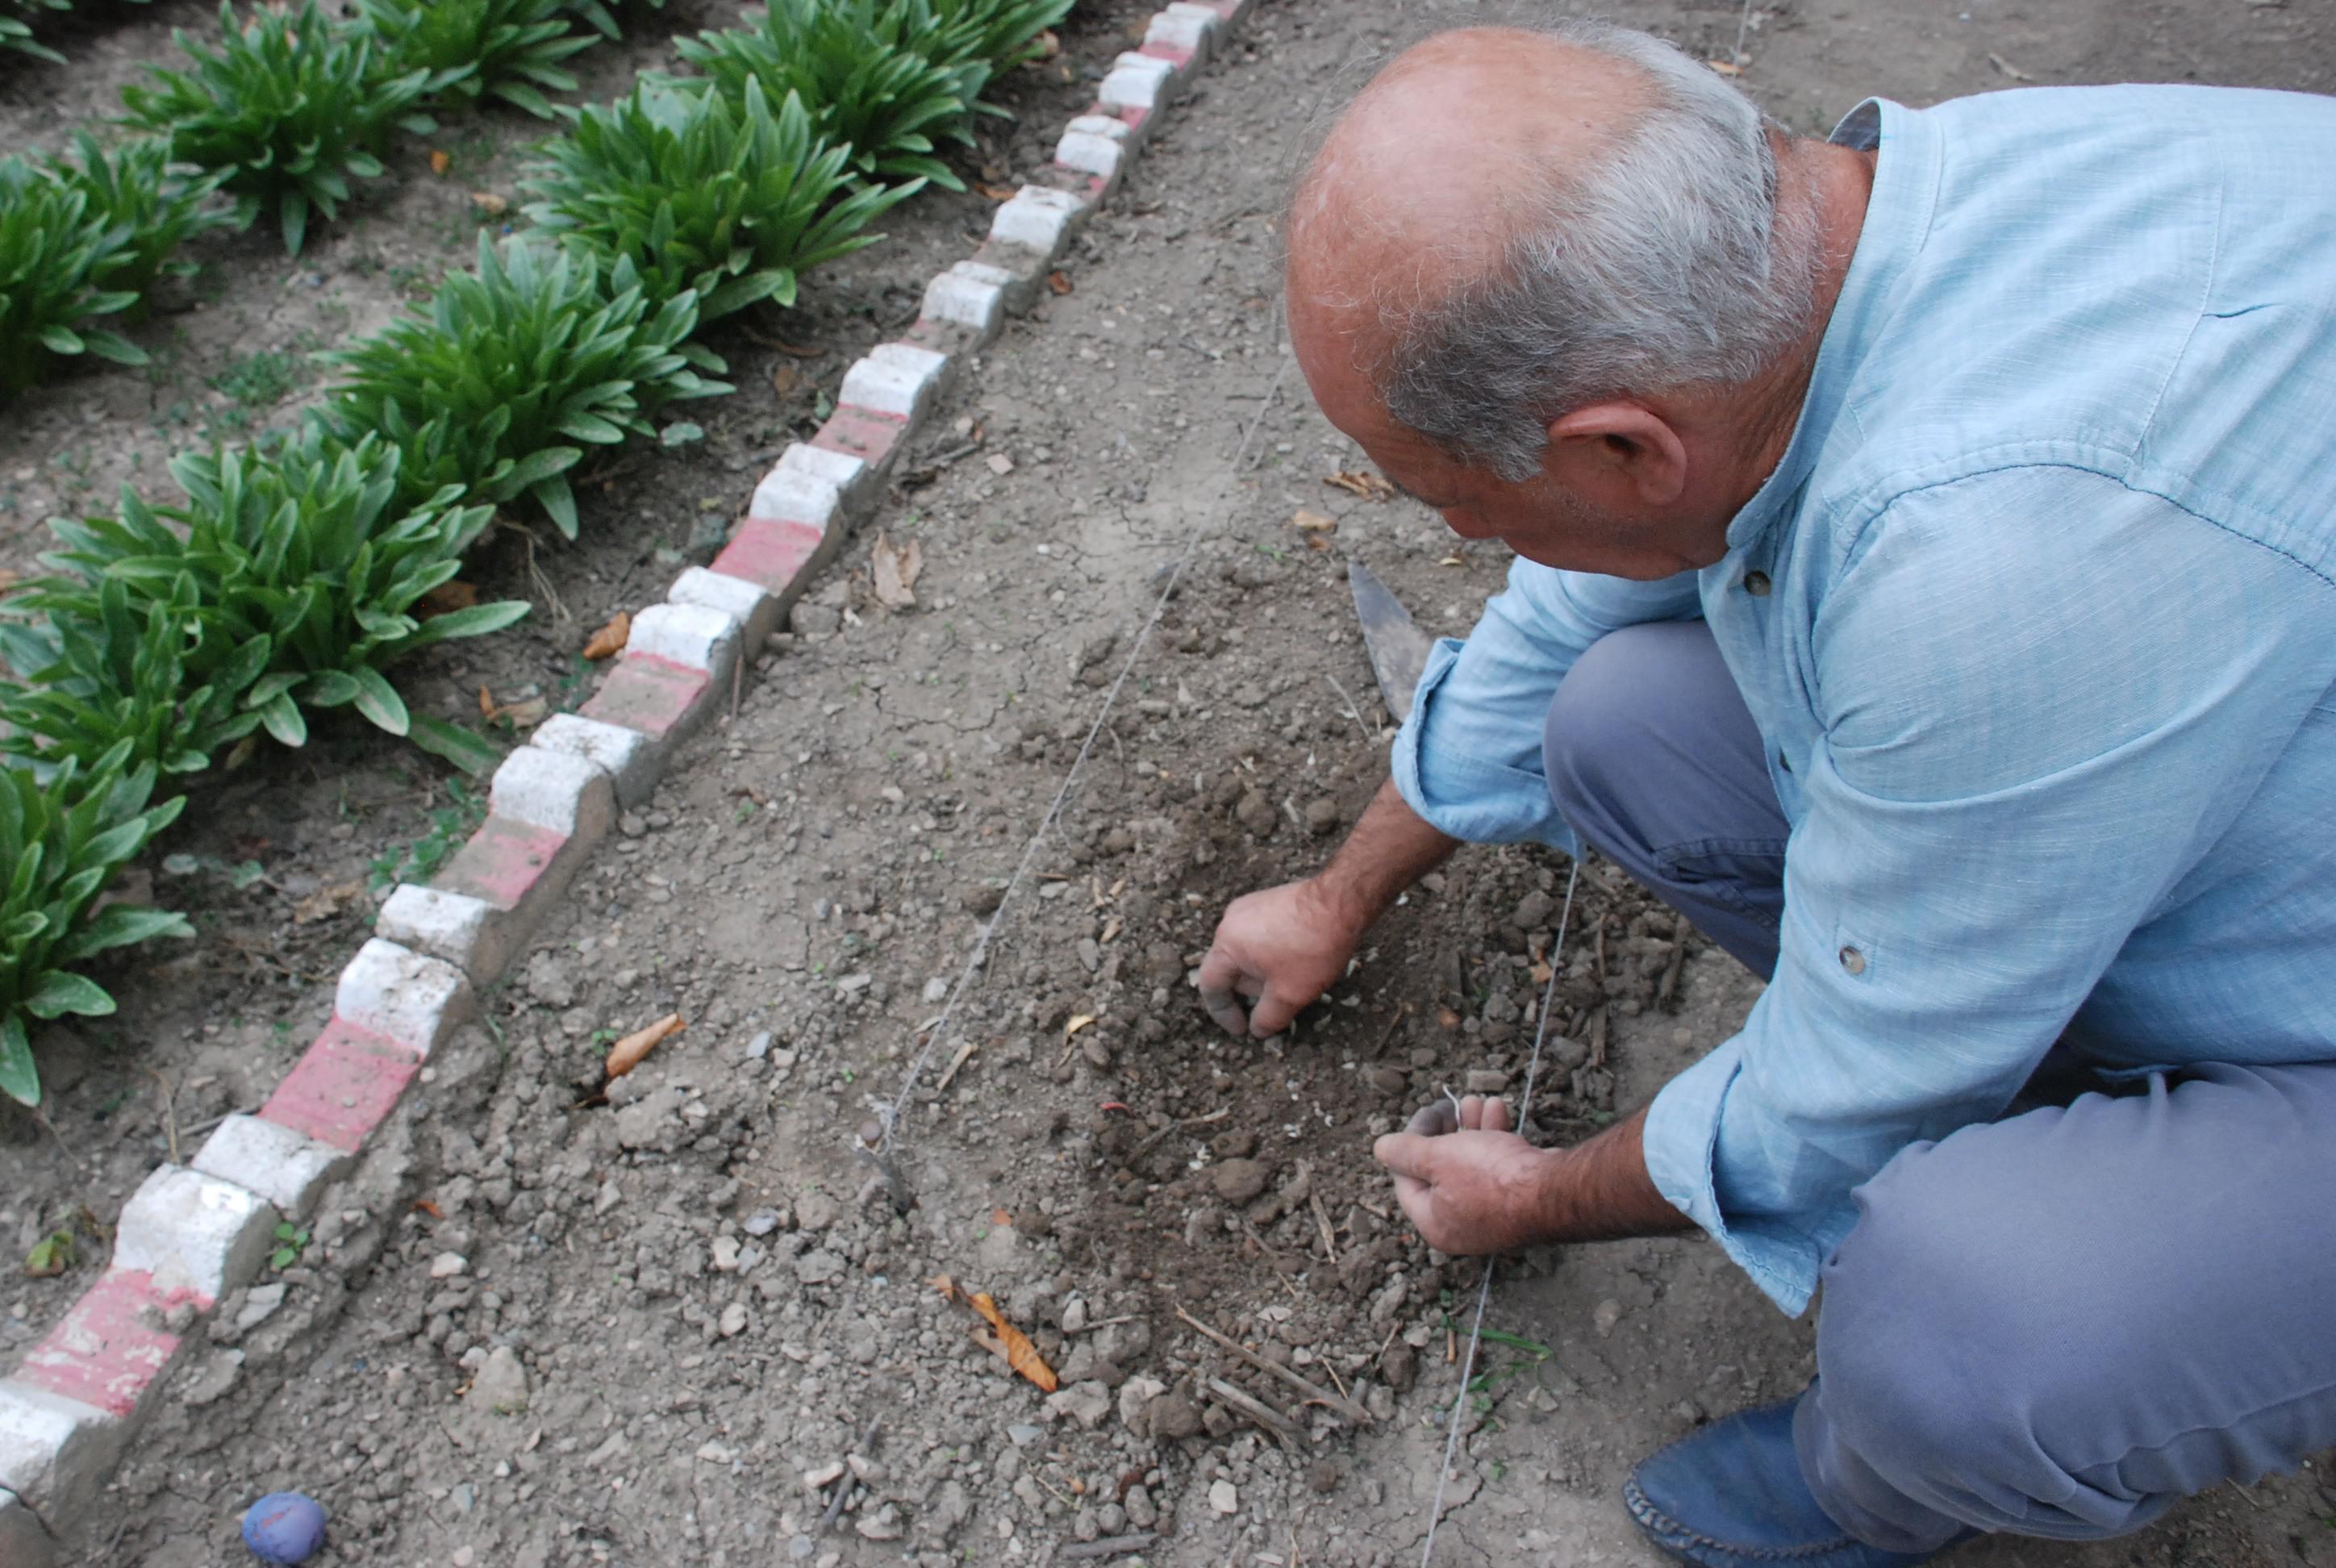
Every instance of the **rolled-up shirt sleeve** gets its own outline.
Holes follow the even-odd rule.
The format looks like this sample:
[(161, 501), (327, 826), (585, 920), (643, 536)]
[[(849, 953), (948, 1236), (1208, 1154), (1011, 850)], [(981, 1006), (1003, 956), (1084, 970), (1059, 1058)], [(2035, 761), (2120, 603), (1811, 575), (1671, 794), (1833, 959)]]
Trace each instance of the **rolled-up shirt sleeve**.
[(1904, 1146), (2000, 1115), (2136, 928), (2187, 896), (2182, 880), (2228, 826), (2336, 675), (2336, 588), (2295, 561), (2100, 476), (2071, 470), (2019, 468), (1902, 496), (1860, 534), (1815, 618), (1811, 648), (1818, 735), (1791, 764), (1806, 800), (1788, 842), (1779, 968), (1740, 1034), (1665, 1086), (1651, 1105), (1644, 1136), (1650, 1177), (1789, 1313), (1806, 1308), (1825, 1260), (1856, 1222), (1852, 1192)]
[(1646, 582), (1558, 570), (1519, 559), (1513, 565), (1505, 590), (1491, 599), (1465, 641), (1442, 638), (1432, 650), (1391, 755), (1392, 778), (1406, 803), (1431, 825), (1452, 837), (1473, 842), (1540, 842), (1572, 853), (1575, 841), (1552, 806), (1541, 755), (1544, 717), (1558, 686), (1581, 653), (1608, 632), (1630, 624), (1698, 618), (1700, 612), (1695, 574)]

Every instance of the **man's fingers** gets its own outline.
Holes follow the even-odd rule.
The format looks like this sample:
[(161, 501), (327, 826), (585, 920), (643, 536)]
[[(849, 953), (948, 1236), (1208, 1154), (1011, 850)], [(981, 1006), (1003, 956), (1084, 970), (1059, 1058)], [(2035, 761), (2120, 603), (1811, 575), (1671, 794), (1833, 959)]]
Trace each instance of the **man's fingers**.
[(1247, 1035), (1249, 1025), (1248, 1016), (1231, 992), (1220, 990), (1212, 991), (1205, 989), (1200, 993), (1203, 1007), (1214, 1022), (1229, 1033), (1238, 1036)]
[(1482, 1122), (1483, 1129), (1493, 1132), (1509, 1132), (1512, 1128), (1511, 1112), (1504, 1100), (1494, 1098), (1487, 1101)]
[(1200, 996), (1204, 1008), (1218, 1025), (1235, 1036), (1248, 1033), (1249, 1015), (1235, 997), (1234, 988), (1243, 978), (1239, 962), (1222, 950), (1212, 945), (1203, 959), (1198, 976)]
[(1398, 1183), (1409, 1177), (1424, 1183), (1430, 1181), (1436, 1158), (1437, 1138), (1407, 1133), (1387, 1134), (1375, 1140), (1372, 1157), (1396, 1175)]
[(1262, 1039), (1282, 1032), (1305, 1004), (1305, 1000), (1292, 1000), (1276, 985), (1270, 981), (1251, 1010), (1248, 1032), (1254, 1037)]
[(1422, 1136), (1442, 1135), (1456, 1130), (1457, 1124), (1454, 1121), (1449, 1101), (1438, 1099), (1423, 1105), (1408, 1120), (1404, 1130), (1407, 1133)]

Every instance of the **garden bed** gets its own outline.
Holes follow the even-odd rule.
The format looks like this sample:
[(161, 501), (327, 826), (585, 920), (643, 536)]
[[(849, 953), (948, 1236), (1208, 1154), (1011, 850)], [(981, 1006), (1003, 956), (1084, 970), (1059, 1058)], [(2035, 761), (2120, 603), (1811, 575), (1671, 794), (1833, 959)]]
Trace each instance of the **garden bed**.
[[(37, 1115), (0, 1104), (0, 1144), (17, 1179), (0, 1200), (0, 1243), (19, 1257), (60, 1228), (77, 1234), (65, 1273), (0, 1290), (0, 1355), (37, 1337), (104, 1266), (102, 1224), (157, 1162), (192, 1151), (220, 1115), (258, 1105), (325, 1020), (332, 978), (368, 932), (379, 900), (402, 879), (419, 881), (477, 825), (484, 786), (343, 711), (296, 751), (264, 739), (246, 764), (198, 776), (186, 811), (114, 890), (187, 914), (199, 934), (107, 954), (92, 972), (122, 1004), (117, 1015), (35, 1027), (48, 1096)], [(154, 357), (150, 367), (75, 366), (0, 409), (0, 569), (33, 572), (50, 516), (107, 511), (124, 483), (154, 500), (175, 499), (165, 463), (176, 452), (290, 427), (319, 398), (327, 373), (308, 356), (372, 334), (473, 258), (479, 233), (519, 226), (517, 180), (550, 126), (514, 110), (492, 107), (443, 116), (436, 135), (400, 140), (382, 178), (289, 258), (271, 223), (201, 236), (189, 248), (201, 269), (129, 335)], [(755, 478), (788, 443), (816, 429), (851, 362), (914, 318), (926, 279), (968, 252), (988, 225), (990, 197), (929, 189), (878, 221), (884, 241), (807, 277), (793, 308), (753, 310), (716, 324), (703, 338), (726, 363), (735, 394), (683, 405), (705, 436), (673, 451), (638, 443), (579, 472), (580, 539), (566, 543), (542, 517), (502, 522), (473, 550), (464, 574), (485, 599), (524, 599), (533, 613), (506, 631), (432, 648), (398, 667), (396, 684), (414, 712), (476, 723), (482, 696), (518, 715), (489, 728), (515, 745), (537, 715), (571, 709), (589, 696), (598, 673), (579, 650), (611, 616), (657, 597), (684, 562), (710, 559)], [(193, 0), (71, 17), (63, 67), (0, 55), (0, 144), (62, 145), (73, 126), (111, 113), (121, 83), (172, 53), (170, 28), (213, 29), (215, 13)], [(1094, 83), (1144, 15), (1136, 5), (1086, 3), (1060, 30), (1062, 54), (1007, 74), (988, 93), (1016, 117), (978, 122), (979, 150), (954, 159), (970, 185), (1011, 186), (1046, 161), (1062, 122), (1091, 102)], [(674, 67), (672, 39), (737, 22), (745, 7), (685, 4), (628, 14), (627, 39), (575, 55), (579, 102), (616, 97), (640, 71)], [(473, 192), (514, 205), (490, 219)]]

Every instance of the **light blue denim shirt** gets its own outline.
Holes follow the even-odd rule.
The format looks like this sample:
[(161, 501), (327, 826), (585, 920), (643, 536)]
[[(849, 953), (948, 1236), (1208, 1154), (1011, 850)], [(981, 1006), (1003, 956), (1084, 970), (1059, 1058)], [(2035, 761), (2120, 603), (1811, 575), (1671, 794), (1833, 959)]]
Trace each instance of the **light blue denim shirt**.
[(2121, 87), (2011, 91), (1916, 112), (1883, 101), (1861, 106), (1835, 139), (1880, 150), (1871, 204), (1794, 439), (1775, 473), (1729, 527), (1728, 557), (1702, 572), (1642, 584), (1518, 564), (1465, 644), (1440, 644), (1394, 753), (1395, 781), (1416, 811), (1455, 837), (1572, 845), (1541, 776), (1541, 718), (1572, 659), (1614, 627), (1698, 615), (1708, 621), (1770, 751), (1769, 773), (1791, 826), (1778, 971), (1741, 1033), (1666, 1086), (1650, 1106), (1645, 1143), (1652, 1179), (1791, 1313), (1805, 1309), (1824, 1260), (1855, 1222), (1852, 1191), (1903, 1146), (2000, 1115), (2057, 1037), (2113, 1070), (2211, 1060), (2280, 1064), (2336, 1057), (2336, 99), (2216, 89)]

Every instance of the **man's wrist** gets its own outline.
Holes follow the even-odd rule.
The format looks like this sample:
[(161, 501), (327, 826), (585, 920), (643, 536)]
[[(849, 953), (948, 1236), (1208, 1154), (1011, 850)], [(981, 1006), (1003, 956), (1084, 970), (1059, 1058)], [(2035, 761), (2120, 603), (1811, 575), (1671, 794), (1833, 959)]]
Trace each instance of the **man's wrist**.
[(1340, 934), (1350, 946), (1358, 943), (1392, 900), (1379, 898), (1350, 878), (1338, 874), (1335, 863), (1299, 884), (1310, 912), (1320, 924)]
[(1581, 1205), (1577, 1176), (1579, 1161), (1573, 1149), (1566, 1147), (1537, 1148), (1530, 1213), (1533, 1216), (1534, 1243), (1570, 1240), (1579, 1225)]

